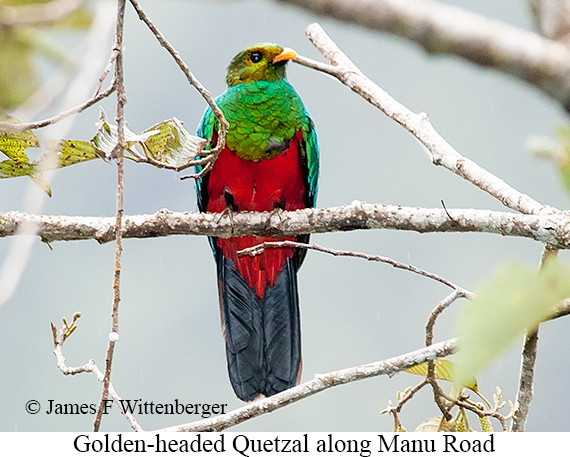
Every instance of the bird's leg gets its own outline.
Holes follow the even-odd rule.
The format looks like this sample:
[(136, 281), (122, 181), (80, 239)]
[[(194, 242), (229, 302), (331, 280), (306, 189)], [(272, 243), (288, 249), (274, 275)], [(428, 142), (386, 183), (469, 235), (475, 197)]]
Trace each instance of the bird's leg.
[(224, 189), (224, 199), (226, 204), (226, 208), (218, 215), (220, 215), (217, 221), (219, 223), (224, 217), (228, 217), (230, 221), (231, 231), (233, 235), (234, 231), (234, 220), (233, 216), (234, 212), (239, 212), (232, 193), (228, 189)]
[(234, 227), (235, 225), (233, 216), (234, 212), (231, 208), (227, 207), (224, 210), (218, 213), (217, 214), (215, 222), (218, 224), (225, 218), (229, 218), (231, 228), (231, 232), (233, 235), (234, 231)]
[[(285, 203), (284, 199), (282, 199), (276, 202), (275, 201), (275, 206), (273, 210), (269, 213), (269, 217), (267, 218), (265, 226), (265, 230), (267, 231), (270, 236), (277, 235), (277, 229), (272, 229), (271, 225), (271, 221), (274, 216), (278, 216), (280, 223), (282, 220), (281, 216), (285, 209)], [(272, 235), (271, 232), (275, 233)]]

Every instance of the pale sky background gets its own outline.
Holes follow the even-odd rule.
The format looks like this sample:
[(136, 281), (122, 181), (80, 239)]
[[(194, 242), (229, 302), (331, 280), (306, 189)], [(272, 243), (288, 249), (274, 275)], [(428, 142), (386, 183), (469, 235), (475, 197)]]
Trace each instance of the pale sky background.
[[(570, 201), (552, 164), (532, 158), (524, 145), (529, 135), (551, 135), (566, 118), (562, 109), (542, 93), (514, 78), (446, 56), (428, 56), (417, 46), (397, 38), (328, 19), (273, 1), (235, 1), (141, 0), (143, 6), (200, 80), (215, 95), (223, 92), (226, 65), (241, 48), (257, 42), (274, 41), (309, 57), (323, 59), (304, 36), (304, 27), (317, 20), (364, 73), (412, 110), (427, 112), (436, 129), (462, 154), (541, 202), (566, 210)], [(220, 326), (214, 261), (205, 237), (177, 237), (124, 241), (120, 335), (113, 366), (113, 386), (123, 398), (158, 402), (227, 403), (230, 410), (243, 405), (230, 388)], [(0, 431), (89, 431), (95, 417), (45, 415), (48, 400), (64, 403), (98, 403), (102, 387), (91, 374), (65, 378), (56, 367), (49, 324), (80, 310), (79, 328), (64, 346), (69, 366), (82, 365), (92, 358), (103, 368), (110, 326), (114, 245), (85, 241), (52, 243), (53, 251), (37, 241), (20, 285), (12, 299), (0, 309)], [(431, 165), (415, 138), (334, 79), (297, 65), (289, 65), (289, 79), (301, 95), (316, 124), (321, 150), (320, 207), (344, 205), (354, 200), (411, 206), (460, 208), (505, 210), (499, 202), (447, 170)], [(386, 265), (310, 252), (299, 274), (303, 355), (303, 382), (314, 375), (395, 356), (422, 347), (428, 314), (450, 291), (440, 284)], [(383, 255), (434, 272), (473, 292), (503, 263), (515, 257), (537, 266), (543, 246), (529, 240), (485, 234), (425, 234), (379, 230), (315, 235), (311, 240), (325, 246)], [(127, 4), (125, 71), (128, 101), (125, 114), (132, 130), (140, 131), (174, 116), (184, 121), (187, 129), (194, 132), (206, 105)], [(401, 374), (393, 378), (379, 377), (335, 388), (232, 429), (238, 431), (391, 431), (392, 418), (379, 413), (398, 392), (420, 381), (415, 375)], [(563, 319), (541, 326), (535, 392), (527, 429), (534, 431), (570, 431), (570, 397), (567, 393), (570, 360), (567, 349), (570, 321)], [(44, 203), (43, 214), (114, 216), (116, 167), (95, 161), (59, 171), (52, 182), (53, 197)], [(164, 207), (176, 212), (196, 210), (193, 181), (180, 181), (175, 173), (127, 162), (125, 200), (126, 214), (153, 213)], [(516, 400), (520, 347), (519, 343), (478, 377), (480, 390), (490, 399), (499, 384), (506, 400)], [(525, 0), (450, 0), (446, 1), (524, 28), (532, 28)], [(439, 414), (430, 391), (426, 388), (402, 410), (403, 426), (412, 431), (422, 420)], [(0, 211), (25, 210), (24, 196), (32, 184), (25, 178), (0, 181)], [(94, 133), (99, 110), (95, 106), (76, 118), (69, 138), (88, 140)], [(465, 303), (459, 301), (437, 322), (436, 341), (453, 337), (456, 319)], [(138, 416), (139, 423), (147, 430), (189, 422), (194, 416)], [(102, 421), (102, 431), (127, 431), (131, 429), (116, 409)], [(25, 402), (32, 399), (39, 400), (43, 408), (36, 416), (25, 413)], [(72, 34), (53, 35), (70, 49), (79, 40)], [(13, 239), (0, 239), (0, 261), (5, 258)], [(114, 99), (102, 104), (112, 119)]]

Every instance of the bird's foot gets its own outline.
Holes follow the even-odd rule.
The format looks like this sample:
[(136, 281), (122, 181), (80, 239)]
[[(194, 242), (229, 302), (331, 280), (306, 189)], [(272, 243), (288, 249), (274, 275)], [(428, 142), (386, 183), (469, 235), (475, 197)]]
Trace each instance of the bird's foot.
[(265, 228), (265, 229), (270, 237), (271, 236), (279, 235), (280, 230), (273, 226), (272, 221), (273, 217), (278, 217), (280, 224), (282, 221), (282, 215), (284, 211), (282, 208), (278, 207), (272, 210), (269, 214), (268, 218), (266, 219)]
[(230, 223), (231, 228), (231, 232), (233, 235), (235, 226), (234, 217), (234, 212), (231, 208), (227, 207), (221, 212), (218, 215), (216, 219), (216, 223), (219, 224), (224, 218), (228, 218)]

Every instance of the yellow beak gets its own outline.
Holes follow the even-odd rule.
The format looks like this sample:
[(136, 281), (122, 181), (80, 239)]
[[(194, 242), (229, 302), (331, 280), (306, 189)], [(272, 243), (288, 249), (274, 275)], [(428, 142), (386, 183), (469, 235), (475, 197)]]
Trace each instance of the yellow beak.
[(274, 64), (281, 61), (289, 60), (293, 59), (298, 56), (297, 55), (297, 54), (293, 49), (289, 48), (283, 48), (282, 52), (275, 57), (272, 62)]

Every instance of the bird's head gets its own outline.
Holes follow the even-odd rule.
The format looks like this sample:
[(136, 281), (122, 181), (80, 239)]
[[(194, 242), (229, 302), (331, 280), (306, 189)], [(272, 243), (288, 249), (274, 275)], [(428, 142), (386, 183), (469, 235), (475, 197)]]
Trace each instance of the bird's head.
[(276, 81), (285, 78), (285, 66), (288, 61), (298, 56), (291, 48), (284, 48), (276, 44), (270, 43), (263, 43), (248, 47), (237, 54), (232, 60), (227, 69), (226, 81), (229, 86), (234, 86), (239, 84), (260, 81)]

